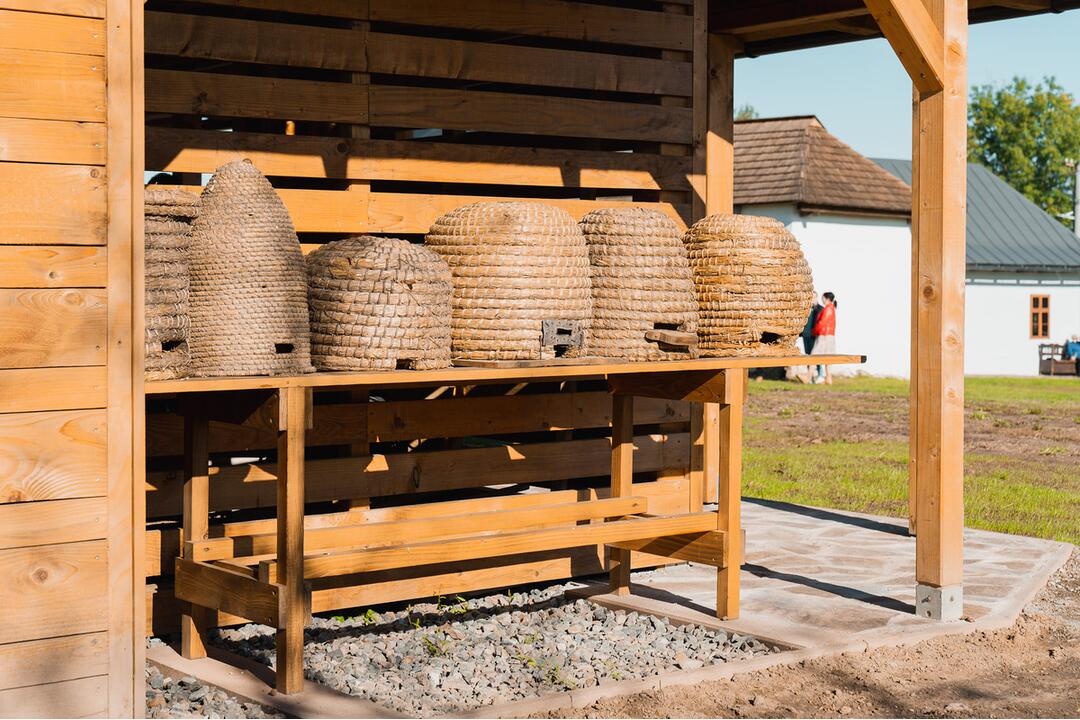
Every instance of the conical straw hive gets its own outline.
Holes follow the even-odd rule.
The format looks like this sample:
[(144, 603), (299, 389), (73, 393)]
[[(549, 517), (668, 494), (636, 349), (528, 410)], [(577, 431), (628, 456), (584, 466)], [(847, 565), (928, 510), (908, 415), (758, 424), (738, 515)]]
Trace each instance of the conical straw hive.
[(147, 380), (161, 380), (186, 377), (190, 373), (189, 332), (189, 247), (191, 239), (191, 224), (197, 213), (198, 196), (184, 191), (150, 188), (146, 189), (144, 199), (145, 239), (145, 286), (144, 305), (145, 327), (145, 376)]

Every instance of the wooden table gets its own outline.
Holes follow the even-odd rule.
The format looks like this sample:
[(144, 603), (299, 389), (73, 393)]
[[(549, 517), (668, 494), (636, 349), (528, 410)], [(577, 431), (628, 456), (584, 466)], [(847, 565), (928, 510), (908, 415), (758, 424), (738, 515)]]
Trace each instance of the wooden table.
[[(146, 395), (175, 395), (185, 420), (183, 518), (184, 543), (176, 565), (175, 594), (189, 605), (182, 619), (182, 654), (190, 659), (204, 656), (210, 614), (219, 610), (277, 628), (277, 689), (288, 694), (303, 688), (303, 631), (308, 613), (304, 582), (310, 579), (601, 544), (608, 545), (611, 591), (622, 595), (630, 592), (630, 552), (639, 551), (718, 567), (717, 615), (723, 618), (737, 618), (739, 607), (740, 510), (742, 422), (747, 368), (810, 364), (849, 364), (865, 362), (865, 356), (833, 355), (812, 357), (724, 358), (642, 363), (565, 364), (528, 368), (452, 368), (428, 371), (328, 372), (294, 376), (190, 379), (147, 382)], [(612, 394), (611, 493), (607, 499), (514, 509), (432, 519), (327, 528), (304, 534), (304, 473), (305, 431), (311, 426), (313, 389), (467, 385), (605, 379)], [(278, 461), (276, 534), (252, 540), (249, 556), (235, 557), (231, 538), (208, 538), (209, 514), (208, 429), (210, 419), (238, 421), (264, 403), (268, 394), (275, 395)], [(673, 515), (649, 514), (647, 498), (632, 496), (634, 397), (648, 397), (704, 403), (691, 425), (691, 512)], [(717, 511), (701, 510), (706, 479), (719, 478)]]

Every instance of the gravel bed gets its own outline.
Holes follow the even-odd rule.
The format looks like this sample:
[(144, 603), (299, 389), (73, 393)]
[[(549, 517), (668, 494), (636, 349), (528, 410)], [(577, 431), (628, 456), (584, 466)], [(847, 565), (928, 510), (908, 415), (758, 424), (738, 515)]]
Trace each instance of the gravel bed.
[(155, 666), (148, 663), (145, 670), (146, 678), (146, 718), (182, 718), (197, 717), (220, 718), (281, 718), (286, 717), (271, 709), (239, 699), (218, 688), (203, 683), (193, 676), (182, 677), (177, 680), (165, 675)]
[[(584, 600), (571, 601), (564, 597), (565, 584), (519, 593), (505, 593), (467, 599), (457, 597), (380, 614), (370, 610), (357, 617), (314, 618), (305, 635), (305, 676), (339, 691), (364, 698), (411, 716), (430, 716), (616, 681), (646, 677), (670, 670), (687, 670), (778, 651), (755, 639), (694, 626), (678, 627), (654, 617), (606, 609)], [(275, 657), (273, 630), (260, 624), (219, 631), (215, 641), (229, 650), (274, 666)]]

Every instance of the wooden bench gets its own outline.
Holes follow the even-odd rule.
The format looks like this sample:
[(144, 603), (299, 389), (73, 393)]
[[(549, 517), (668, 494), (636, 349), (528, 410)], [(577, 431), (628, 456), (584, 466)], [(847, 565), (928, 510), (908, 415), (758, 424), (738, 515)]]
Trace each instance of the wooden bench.
[[(806, 360), (791, 358), (736, 358), (524, 368), (452, 368), (443, 370), (313, 374), (301, 376), (194, 379), (153, 382), (146, 385), (146, 395), (175, 395), (184, 423), (183, 545), (175, 569), (175, 595), (188, 605), (181, 619), (182, 654), (190, 659), (205, 656), (206, 635), (219, 611), (277, 628), (277, 689), (290, 694), (303, 688), (303, 630), (311, 609), (308, 581), (414, 568), (595, 545), (607, 545), (611, 592), (629, 594), (632, 551), (712, 565), (718, 569), (717, 615), (725, 619), (738, 616), (740, 533), (741, 430), (747, 367), (796, 365)], [(502, 497), (478, 513), (475, 504), (440, 503), (425, 517), (377, 522), (352, 521), (348, 511), (327, 524), (305, 530), (304, 501), (305, 432), (311, 425), (313, 388), (358, 389), (559, 380), (605, 379), (612, 394), (611, 479), (609, 497), (574, 500), (564, 493)], [(208, 431), (211, 420), (241, 423), (264, 406), (269, 395), (275, 397), (274, 422), (277, 428), (277, 519), (245, 522), (241, 531), (225, 537), (208, 537), (210, 485)], [(650, 514), (649, 497), (633, 492), (633, 408), (635, 396), (705, 403), (705, 413), (691, 427), (691, 468), (700, 475), (691, 484), (691, 513)], [(702, 510), (705, 479), (720, 478), (717, 511)], [(822, 356), (814, 360), (832, 364), (863, 362), (861, 356)]]

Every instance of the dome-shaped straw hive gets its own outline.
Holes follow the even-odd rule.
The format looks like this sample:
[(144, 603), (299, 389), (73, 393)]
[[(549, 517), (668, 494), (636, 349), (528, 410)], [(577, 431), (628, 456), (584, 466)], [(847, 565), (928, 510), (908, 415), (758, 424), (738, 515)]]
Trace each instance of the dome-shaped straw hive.
[(482, 202), (461, 207), (437, 219), (424, 242), (448, 262), (453, 278), (452, 329), (454, 358), (491, 361), (534, 360), (579, 356), (585, 353), (592, 310), (589, 255), (581, 230), (571, 216), (563, 210), (540, 203), (522, 202)]
[[(641, 361), (697, 357), (697, 309), (692, 275), (678, 227), (670, 217), (658, 211), (637, 207), (602, 208), (589, 213), (580, 222), (589, 250), (592, 268), (593, 315), (590, 352), (595, 355)], [(686, 345), (669, 344), (682, 335), (689, 335)]]
[(217, 170), (200, 197), (199, 214), (193, 226), (191, 254), (191, 323), (190, 342), (194, 376), (258, 375), (311, 373), (306, 274), (301, 250), (289, 213), (267, 180), (249, 160), (228, 163)]
[(151, 188), (146, 188), (144, 200), (145, 234), (145, 376), (148, 381), (187, 377), (190, 371), (190, 357), (188, 344), (189, 324), (189, 270), (188, 255), (191, 238), (191, 224), (197, 213), (198, 196), (184, 191)]
[(364, 236), (328, 243), (307, 257), (313, 364), (320, 370), (406, 369), (423, 370), (447, 367), (450, 363), (451, 276), (447, 264), (433, 251), (401, 239)]
[(797, 240), (781, 222), (770, 218), (738, 215), (711, 215), (694, 224), (684, 237), (694, 275), (699, 311), (700, 352), (703, 356), (774, 355), (797, 354), (795, 342), (805, 324), (813, 299), (813, 286), (811, 272)]

